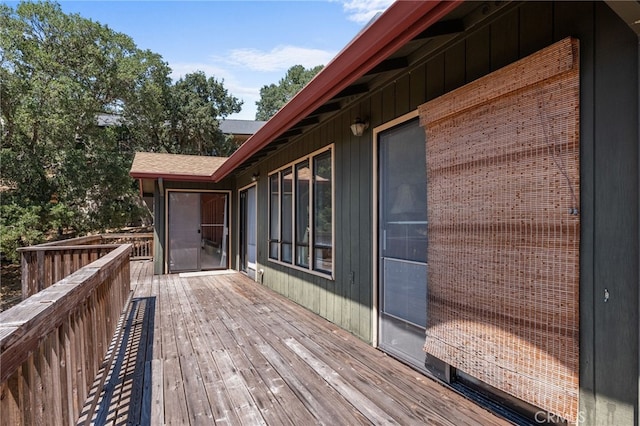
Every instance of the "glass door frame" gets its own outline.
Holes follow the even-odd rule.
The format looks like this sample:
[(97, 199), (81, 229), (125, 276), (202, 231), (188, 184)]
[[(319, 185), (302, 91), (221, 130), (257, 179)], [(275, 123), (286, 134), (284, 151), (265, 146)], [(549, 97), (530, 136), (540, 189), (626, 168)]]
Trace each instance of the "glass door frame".
[(379, 248), (380, 234), (379, 230), (380, 220), (380, 214), (379, 209), (380, 197), (379, 193), (380, 189), (379, 153), (378, 143), (380, 134), (381, 133), (419, 117), (419, 113), (417, 109), (372, 129), (372, 135), (372, 210), (373, 215), (372, 252), (372, 312), (371, 342), (374, 347), (379, 348), (380, 318), (381, 301), (379, 296), (380, 288), (380, 269), (381, 265)]
[[(238, 253), (239, 261), (238, 266), (240, 271), (245, 273), (253, 279), (257, 278), (258, 263), (257, 254), (258, 232), (258, 186), (256, 182), (239, 189), (238, 194)], [(254, 229), (256, 241), (256, 251), (255, 268), (252, 275), (248, 269), (248, 262), (247, 258), (248, 254), (248, 241), (246, 238), (246, 234), (250, 228), (246, 226), (246, 221), (253, 220), (254, 222)], [(255, 212), (254, 218), (244, 217), (244, 215), (247, 215), (251, 212), (243, 202), (242, 197), (243, 193), (249, 194), (249, 190), (253, 188), (255, 195), (255, 204), (254, 208)]]
[[(230, 236), (230, 230), (232, 229), (231, 198), (232, 191), (226, 190), (196, 189), (166, 188), (165, 186), (164, 191), (164, 251), (163, 258), (164, 256), (163, 266), (164, 274), (172, 273), (169, 268), (170, 250), (169, 208), (169, 192), (189, 193), (208, 194), (216, 193), (225, 195), (226, 199), (225, 208), (225, 216), (226, 223), (224, 226), (223, 235), (224, 247), (226, 256), (225, 261), (227, 266), (214, 269), (228, 269), (230, 264), (230, 258), (229, 254), (232, 253), (232, 239)], [(202, 271), (199, 260), (198, 271)], [(201, 227), (201, 222), (196, 226)], [(200, 210), (203, 204), (200, 203)], [(174, 271), (178, 273), (182, 271)]]
[(378, 348), (421, 371), (425, 370), (426, 353), (422, 349), (424, 344), (427, 321), (427, 218), (425, 131), (420, 127), (416, 110), (415, 114), (408, 114), (375, 129), (375, 205), (376, 219), (374, 223), (377, 239), (372, 243), (376, 250), (374, 278), (376, 285), (376, 344)]

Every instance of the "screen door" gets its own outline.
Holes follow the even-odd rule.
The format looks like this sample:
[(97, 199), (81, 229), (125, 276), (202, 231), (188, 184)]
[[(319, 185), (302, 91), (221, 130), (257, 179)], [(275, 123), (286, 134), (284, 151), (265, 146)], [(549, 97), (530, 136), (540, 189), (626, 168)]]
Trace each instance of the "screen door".
[(169, 227), (168, 231), (169, 235), (169, 271), (171, 272), (199, 270), (199, 261), (201, 236), (200, 225), (200, 193), (182, 192), (169, 192)]
[(378, 134), (379, 174), (379, 241), (378, 278), (379, 286), (379, 348), (419, 368), (424, 368), (425, 354), (422, 349), (424, 344), (427, 310), (427, 227), (425, 133), (416, 119)]

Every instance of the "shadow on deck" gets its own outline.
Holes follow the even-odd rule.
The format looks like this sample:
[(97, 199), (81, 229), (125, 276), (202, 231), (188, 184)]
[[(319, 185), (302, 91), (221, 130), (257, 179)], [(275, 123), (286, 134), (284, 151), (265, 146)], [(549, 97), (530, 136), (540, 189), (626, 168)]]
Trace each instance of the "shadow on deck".
[(104, 364), (85, 405), (84, 413), (94, 412), (93, 419), (81, 418), (81, 422), (103, 425), (146, 424), (201, 424), (300, 425), (315, 424), (348, 425), (363, 424), (498, 425), (508, 423), (440, 384), (426, 377), (370, 346), (331, 323), (238, 273), (182, 278), (176, 275), (153, 276), (151, 262), (131, 262), (132, 300), (115, 336)]
[[(132, 425), (149, 424), (152, 392), (147, 389), (151, 381), (150, 363), (152, 356), (155, 310), (155, 297), (133, 298), (123, 321), (119, 326), (108, 352), (103, 367), (89, 393), (89, 397), (80, 418), (82, 422), (98, 425), (112, 424), (116, 425), (127, 424)], [(88, 422), (87, 413), (95, 413)]]

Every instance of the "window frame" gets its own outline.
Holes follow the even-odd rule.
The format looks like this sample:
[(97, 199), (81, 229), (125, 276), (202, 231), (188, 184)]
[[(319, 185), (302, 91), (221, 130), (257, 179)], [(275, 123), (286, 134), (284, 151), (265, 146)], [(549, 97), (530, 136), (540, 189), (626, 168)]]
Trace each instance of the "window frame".
[[(274, 199), (271, 184), (273, 176), (277, 176), (279, 190), (277, 195), (278, 211), (278, 221), (279, 227), (277, 236), (271, 234), (271, 228), (269, 232), (268, 239), (269, 248), (274, 241), (278, 245), (277, 258), (272, 257), (270, 249), (267, 257), (268, 261), (277, 264), (326, 278), (334, 280), (335, 264), (335, 157), (334, 144), (330, 144), (284, 165), (268, 173), (269, 190), (268, 223), (271, 223)], [(331, 164), (331, 270), (316, 269), (316, 261), (314, 257), (315, 235), (314, 225), (315, 221), (315, 180), (314, 159), (328, 152)], [(308, 191), (308, 216), (306, 220), (309, 227), (309, 233), (307, 245), (307, 266), (300, 266), (297, 261), (298, 245), (296, 240), (298, 204), (297, 196), (298, 176), (296, 172), (298, 166), (306, 162), (311, 176)], [(289, 170), (292, 174), (291, 187), (292, 191), (291, 212), (291, 225), (292, 241), (291, 246), (292, 262), (282, 260), (283, 207), (283, 177)]]
[[(275, 174), (275, 173), (268, 176), (268, 183), (269, 187), (268, 192), (269, 195), (268, 200), (268, 248), (267, 259), (269, 260), (277, 258), (272, 257), (272, 245), (275, 244), (275, 253), (278, 260), (280, 257), (280, 192), (280, 173)], [(273, 195), (272, 191), (273, 185), (272, 181), (275, 176), (275, 185), (277, 189), (277, 197), (278, 201), (276, 204), (277, 211), (275, 211), (275, 218), (272, 217), (274, 213), (273, 205), (272, 201)], [(278, 235), (274, 235), (274, 229), (276, 227), (275, 232)]]

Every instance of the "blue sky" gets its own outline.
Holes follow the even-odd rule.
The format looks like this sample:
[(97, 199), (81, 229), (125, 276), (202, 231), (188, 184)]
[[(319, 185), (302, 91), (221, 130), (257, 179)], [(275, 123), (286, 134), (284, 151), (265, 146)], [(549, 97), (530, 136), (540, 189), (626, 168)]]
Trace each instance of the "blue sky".
[[(308, 68), (321, 64), (326, 65), (367, 23), (376, 12), (384, 10), (392, 0), (316, 0), (204, 1), (58, 1), (65, 13), (75, 13), (106, 25), (133, 38), (138, 47), (160, 54), (172, 69), (174, 80), (187, 73), (199, 70), (222, 81), (230, 94), (244, 101), (242, 112), (229, 117), (254, 120), (260, 87), (278, 82), (292, 65), (300, 64)], [(16, 2), (4, 2), (11, 5)]]

